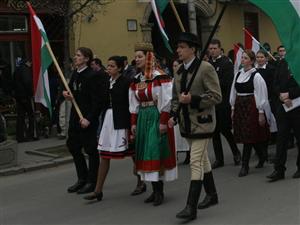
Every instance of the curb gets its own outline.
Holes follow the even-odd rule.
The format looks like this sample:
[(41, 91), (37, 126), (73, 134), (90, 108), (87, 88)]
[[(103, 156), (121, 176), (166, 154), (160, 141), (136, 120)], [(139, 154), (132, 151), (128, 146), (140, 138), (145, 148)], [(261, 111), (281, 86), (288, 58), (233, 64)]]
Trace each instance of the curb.
[(37, 170), (51, 168), (66, 164), (73, 162), (73, 158), (72, 156), (62, 157), (64, 158), (55, 159), (50, 161), (46, 161), (28, 165), (22, 166), (18, 166), (0, 170), (0, 177), (2, 176), (6, 176), (15, 175), (27, 172), (35, 171)]

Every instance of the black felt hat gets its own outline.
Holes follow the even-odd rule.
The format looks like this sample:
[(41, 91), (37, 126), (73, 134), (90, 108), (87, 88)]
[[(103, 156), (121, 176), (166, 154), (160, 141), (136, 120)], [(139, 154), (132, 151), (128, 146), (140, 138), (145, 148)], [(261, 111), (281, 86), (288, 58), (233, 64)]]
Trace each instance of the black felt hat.
[(195, 34), (187, 32), (182, 32), (179, 36), (177, 40), (177, 43), (183, 42), (188, 43), (190, 43), (198, 47), (200, 47), (200, 43), (198, 38)]

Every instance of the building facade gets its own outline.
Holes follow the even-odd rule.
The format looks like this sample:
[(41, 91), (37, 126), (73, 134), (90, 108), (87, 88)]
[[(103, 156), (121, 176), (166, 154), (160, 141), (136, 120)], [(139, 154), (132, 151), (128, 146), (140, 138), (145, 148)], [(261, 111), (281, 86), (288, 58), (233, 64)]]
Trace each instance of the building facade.
[[(126, 55), (133, 60), (134, 52), (134, 43), (144, 41), (152, 41), (156, 51), (159, 55), (166, 57), (172, 57), (165, 48), (154, 17), (149, 0), (115, 0), (104, 8), (102, 12), (84, 17), (77, 21), (73, 31), (73, 47), (74, 49), (80, 46), (88, 46), (93, 49), (96, 56), (100, 58), (105, 62), (110, 55)], [(233, 43), (244, 43), (244, 39), (243, 26), (252, 32), (257, 39), (262, 43), (267, 42), (271, 45), (273, 52), (280, 43), (278, 36), (270, 19), (260, 10), (246, 1), (238, 1), (236, 0), (231, 2), (226, 10), (214, 38), (221, 39), (225, 53), (233, 48)], [(191, 30), (198, 33), (203, 46), (204, 45), (220, 12), (222, 5), (218, 0), (180, 0), (174, 1), (184, 26), (187, 31)], [(171, 47), (175, 48), (175, 41), (177, 36), (181, 31), (173, 12), (169, 5), (163, 14), (163, 17), (170, 40)], [(189, 16), (190, 4), (193, 4), (196, 14), (196, 28), (191, 27), (191, 22)]]

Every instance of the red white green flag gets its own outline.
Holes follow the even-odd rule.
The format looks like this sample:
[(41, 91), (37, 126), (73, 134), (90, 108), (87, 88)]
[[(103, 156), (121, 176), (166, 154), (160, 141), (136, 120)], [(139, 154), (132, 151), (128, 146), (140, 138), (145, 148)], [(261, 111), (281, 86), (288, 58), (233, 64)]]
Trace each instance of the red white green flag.
[(52, 111), (51, 107), (50, 92), (49, 86), (48, 73), (47, 69), (52, 63), (52, 59), (46, 46), (46, 43), (49, 42), (43, 25), (41, 21), (37, 16), (30, 3), (28, 1), (27, 3), (30, 14), (31, 31), (32, 53), (33, 82), (35, 102), (41, 103), (42, 104), (49, 109), (50, 115)]
[(173, 53), (171, 46), (169, 44), (169, 39), (167, 34), (165, 30), (165, 25), (162, 15), (163, 12), (167, 6), (169, 1), (167, 0), (151, 0), (151, 6), (158, 24), (162, 37), (164, 43), (166, 47), (170, 52), (171, 53)]
[(244, 28), (245, 45), (245, 49), (250, 49), (256, 54), (260, 49), (260, 43), (257, 39), (256, 40), (253, 36), (248, 30)]

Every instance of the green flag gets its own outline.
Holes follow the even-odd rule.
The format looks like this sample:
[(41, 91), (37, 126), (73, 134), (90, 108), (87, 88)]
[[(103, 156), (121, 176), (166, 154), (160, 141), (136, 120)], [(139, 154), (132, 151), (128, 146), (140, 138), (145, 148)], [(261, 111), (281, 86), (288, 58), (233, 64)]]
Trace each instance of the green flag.
[(285, 47), (287, 52), (286, 59), (292, 72), (294, 78), (300, 85), (300, 70), (299, 63), (300, 41), (300, 1), (298, 0), (252, 0), (248, 0), (254, 4), (266, 13), (272, 20), (280, 37), (281, 41)]

